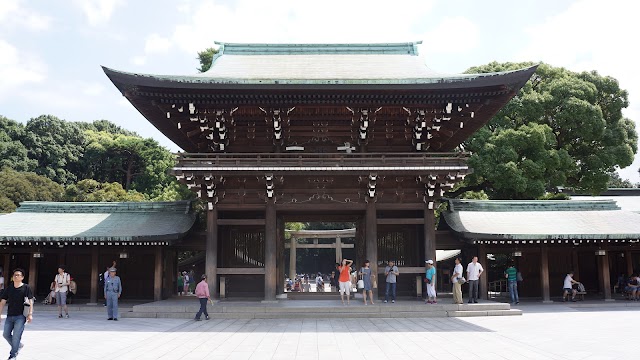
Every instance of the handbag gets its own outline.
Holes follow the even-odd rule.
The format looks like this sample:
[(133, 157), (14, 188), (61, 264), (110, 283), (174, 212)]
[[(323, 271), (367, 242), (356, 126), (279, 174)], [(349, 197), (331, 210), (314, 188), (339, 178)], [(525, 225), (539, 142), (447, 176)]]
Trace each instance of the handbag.
[(360, 289), (364, 289), (364, 281), (363, 279), (359, 279), (357, 282), (357, 288)]
[(24, 297), (23, 310), (23, 316), (27, 317), (29, 315), (31, 308), (31, 303), (29, 298), (28, 297)]
[(461, 284), (461, 285), (466, 283), (466, 279), (463, 277), (462, 277), (458, 279), (458, 283)]
[(523, 278), (521, 272), (517, 272), (516, 275), (516, 279), (518, 282), (522, 282), (523, 280)]

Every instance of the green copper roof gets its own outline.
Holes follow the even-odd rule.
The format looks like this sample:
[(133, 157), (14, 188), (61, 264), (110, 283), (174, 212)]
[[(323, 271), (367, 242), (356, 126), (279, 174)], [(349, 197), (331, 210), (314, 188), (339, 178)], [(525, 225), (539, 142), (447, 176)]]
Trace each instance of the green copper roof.
[(159, 241), (166, 242), (180, 239), (189, 231), (195, 220), (195, 216), (188, 201), (174, 202), (101, 203), (65, 203), (43, 202), (23, 202), (17, 212), (0, 217), (0, 241), (36, 242), (55, 241), (75, 241), (79, 242), (96, 241)]
[(313, 54), (317, 55), (322, 54), (375, 54), (418, 55), (417, 45), (423, 42), (417, 42), (395, 43), (371, 43), (349, 44), (285, 44), (233, 43), (215, 42), (215, 44), (220, 45), (217, 56), (222, 54), (231, 55), (292, 55)]
[(501, 240), (576, 239), (582, 240), (619, 239), (625, 240), (640, 239), (640, 214), (621, 210), (612, 200), (564, 201), (491, 201), (469, 200), (448, 200), (449, 209), (443, 213), (447, 224), (462, 237), (474, 240), (497, 239)]

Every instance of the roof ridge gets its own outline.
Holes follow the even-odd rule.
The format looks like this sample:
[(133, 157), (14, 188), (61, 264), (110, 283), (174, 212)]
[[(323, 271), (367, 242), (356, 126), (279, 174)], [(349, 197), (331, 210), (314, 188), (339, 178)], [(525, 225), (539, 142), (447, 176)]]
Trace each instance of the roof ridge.
[(519, 211), (591, 211), (614, 210), (621, 210), (615, 200), (517, 200), (482, 200), (460, 199), (447, 199), (448, 203), (449, 211), (492, 211), (496, 212)]
[(417, 41), (415, 42), (391, 43), (308, 43), (304, 44), (286, 43), (236, 43), (214, 42), (221, 47), (216, 55), (277, 55), (344, 54), (399, 55), (405, 55), (418, 56), (418, 51), (417, 46), (423, 41)]

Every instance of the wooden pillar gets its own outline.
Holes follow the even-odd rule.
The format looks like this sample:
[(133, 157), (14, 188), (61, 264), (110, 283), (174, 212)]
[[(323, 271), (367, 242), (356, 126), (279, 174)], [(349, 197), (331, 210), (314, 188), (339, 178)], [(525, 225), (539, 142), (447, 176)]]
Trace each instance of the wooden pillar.
[(11, 253), (6, 253), (5, 255), (4, 253), (3, 266), (3, 272), (5, 288), (9, 285), (12, 280), (12, 270), (14, 269), (10, 269), (10, 267)]
[(486, 247), (483, 245), (478, 245), (478, 262), (482, 265), (484, 270), (480, 276), (479, 281), (479, 298), (487, 300), (488, 298), (488, 268)]
[(624, 253), (624, 255), (626, 260), (627, 274), (625, 275), (630, 276), (634, 273), (631, 251), (627, 250)]
[(424, 209), (424, 258), (420, 265), (424, 265), (424, 261), (431, 259), (435, 265), (436, 259), (436, 246), (435, 223), (435, 211), (433, 208), (435, 207), (435, 203), (431, 201), (432, 209), (429, 209), (429, 202), (426, 202)]
[(540, 266), (540, 273), (542, 294), (542, 298), (544, 303), (551, 302), (550, 297), (549, 275), (548, 252), (548, 248), (545, 244), (541, 248), (541, 253), (540, 257), (541, 261)]
[(612, 296), (610, 280), (609, 257), (609, 251), (607, 250), (603, 256), (598, 256), (598, 260), (600, 267), (601, 279), (601, 285), (605, 301), (613, 301)]
[(275, 204), (270, 198), (267, 202), (265, 210), (265, 275), (265, 294), (264, 301), (276, 301), (276, 281), (277, 277), (276, 268), (276, 253), (277, 249), (276, 242), (276, 232), (277, 224)]
[(572, 269), (574, 273), (574, 278), (579, 280), (581, 277), (580, 278), (579, 260), (578, 256), (577, 249), (573, 248), (571, 251), (572, 253)]
[(337, 236), (335, 245), (336, 255), (336, 263), (341, 264), (343, 258), (342, 251), (342, 247), (341, 238)]
[(176, 257), (176, 251), (172, 249), (168, 248), (164, 250), (163, 269), (163, 289), (162, 294), (163, 298), (168, 298), (172, 296), (176, 293), (177, 283), (176, 273), (177, 271), (175, 267), (176, 263), (175, 259)]
[(369, 199), (366, 208), (365, 221), (366, 253), (366, 257), (370, 262), (371, 271), (375, 276), (373, 286), (372, 285), (374, 299), (378, 297), (378, 286), (379, 276), (378, 272), (377, 231), (377, 216), (375, 203), (373, 199)]
[(99, 252), (99, 246), (91, 246), (91, 268), (90, 295), (89, 304), (97, 305), (98, 297), (98, 291), (103, 292), (103, 289), (98, 289), (99, 281), (99, 265), (98, 260)]
[[(162, 300), (162, 275), (163, 271), (162, 260), (162, 255), (163, 251), (161, 246), (156, 246), (154, 250), (155, 261), (154, 276), (154, 301), (158, 301)], [(195, 275), (197, 280), (197, 273), (196, 275)], [(195, 281), (198, 282), (198, 280)]]
[(218, 260), (217, 256), (218, 244), (218, 209), (214, 206), (207, 211), (207, 227), (205, 253), (205, 272), (207, 276), (207, 281), (212, 298), (215, 298), (218, 290), (217, 285), (218, 284), (217, 277), (217, 270)]
[(295, 279), (296, 274), (297, 246), (297, 240), (295, 236), (291, 236), (290, 253), (290, 265), (289, 278), (293, 280)]
[(31, 289), (35, 294), (37, 287), (37, 279), (38, 275), (37, 270), (37, 258), (34, 257), (32, 252), (30, 255), (29, 268), (29, 275), (28, 284)]

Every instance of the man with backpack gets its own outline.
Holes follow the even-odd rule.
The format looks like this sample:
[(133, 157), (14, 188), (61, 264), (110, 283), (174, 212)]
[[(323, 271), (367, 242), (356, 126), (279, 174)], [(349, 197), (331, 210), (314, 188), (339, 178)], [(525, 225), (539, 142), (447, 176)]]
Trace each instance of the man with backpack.
[(65, 265), (60, 265), (58, 268), (58, 272), (54, 279), (54, 290), (59, 314), (57, 318), (63, 318), (62, 312), (62, 308), (64, 308), (65, 314), (65, 318), (69, 318), (68, 308), (67, 303), (67, 292), (69, 291), (70, 279), (70, 275), (65, 272), (66, 268)]

